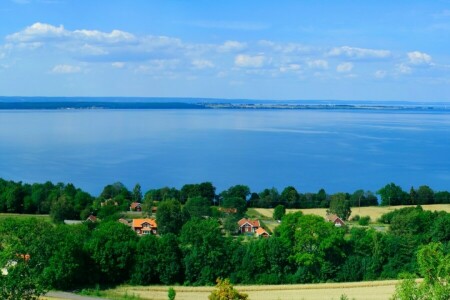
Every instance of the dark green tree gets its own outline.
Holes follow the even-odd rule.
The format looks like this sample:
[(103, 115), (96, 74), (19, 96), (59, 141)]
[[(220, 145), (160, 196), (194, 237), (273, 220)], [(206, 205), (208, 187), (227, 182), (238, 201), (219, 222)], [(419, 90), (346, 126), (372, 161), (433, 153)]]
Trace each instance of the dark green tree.
[(158, 230), (159, 234), (163, 235), (167, 233), (171, 233), (178, 234), (180, 231), (183, 224), (183, 216), (181, 208), (181, 205), (179, 201), (172, 199), (168, 199), (170, 200), (165, 200), (160, 202), (156, 214), (156, 219), (158, 226)]
[(146, 285), (158, 283), (159, 279), (158, 273), (156, 272), (159, 263), (157, 254), (160, 249), (159, 245), (159, 241), (157, 237), (153, 235), (147, 235), (141, 238), (140, 238), (136, 248), (136, 253), (138, 253), (135, 260), (134, 269), (132, 273), (131, 280), (133, 284), (142, 285)]
[(336, 215), (343, 220), (348, 220), (349, 216), (351, 215), (351, 211), (350, 202), (346, 197), (346, 193), (338, 193), (331, 196), (330, 207), (327, 211), (328, 212)]
[(273, 214), (273, 218), (276, 220), (281, 220), (286, 213), (286, 210), (284, 206), (282, 205), (277, 205), (274, 210)]
[(207, 216), (211, 216), (211, 202), (205, 198), (199, 197), (192, 197), (194, 198), (189, 198), (186, 203), (183, 207), (183, 211), (189, 218), (198, 217), (198, 218)]
[(135, 202), (141, 202), (142, 200), (142, 195), (141, 186), (138, 182), (134, 187), (133, 189), (132, 196), (132, 200)]
[(108, 283), (118, 283), (126, 281), (129, 278), (131, 269), (130, 267), (134, 264), (136, 249), (137, 235), (127, 226), (116, 221), (111, 221), (109, 222), (101, 222), (99, 226), (93, 231), (91, 239), (87, 244), (87, 248), (90, 254), (92, 259), (98, 267), (101, 274), (101, 281)]

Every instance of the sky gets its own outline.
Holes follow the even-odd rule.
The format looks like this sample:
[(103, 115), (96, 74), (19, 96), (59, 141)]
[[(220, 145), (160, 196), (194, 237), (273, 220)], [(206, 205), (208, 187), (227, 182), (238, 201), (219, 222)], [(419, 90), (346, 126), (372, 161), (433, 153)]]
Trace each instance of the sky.
[(182, 97), (293, 100), (363, 100), (450, 101), (450, 1), (402, 0), (355, 1), (222, 0), (162, 1), (142, 0), (0, 0), (0, 96), (83, 96)]

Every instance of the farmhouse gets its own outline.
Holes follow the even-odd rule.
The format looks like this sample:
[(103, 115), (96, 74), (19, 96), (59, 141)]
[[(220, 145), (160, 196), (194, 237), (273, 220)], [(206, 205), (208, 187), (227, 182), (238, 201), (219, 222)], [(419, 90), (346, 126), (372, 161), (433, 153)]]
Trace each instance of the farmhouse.
[(94, 223), (97, 222), (97, 217), (93, 215), (89, 215), (89, 216), (86, 220), (86, 222), (90, 222)]
[(259, 227), (255, 232), (256, 236), (259, 237), (267, 238), (270, 237), (269, 233), (264, 229), (261, 227)]
[(239, 228), (239, 232), (242, 233), (255, 233), (258, 228), (260, 228), (260, 224), (259, 220), (255, 220), (244, 218), (238, 221)]
[(139, 235), (153, 234), (157, 235), (157, 224), (155, 219), (147, 218), (143, 218), (145, 219), (133, 219), (132, 224), (132, 229)]
[(328, 221), (333, 223), (336, 227), (340, 227), (345, 226), (345, 223), (341, 218), (334, 214), (327, 214), (326, 219)]
[(130, 211), (138, 211), (138, 212), (142, 211), (141, 203), (137, 202), (132, 202), (134, 203), (131, 203), (130, 207)]

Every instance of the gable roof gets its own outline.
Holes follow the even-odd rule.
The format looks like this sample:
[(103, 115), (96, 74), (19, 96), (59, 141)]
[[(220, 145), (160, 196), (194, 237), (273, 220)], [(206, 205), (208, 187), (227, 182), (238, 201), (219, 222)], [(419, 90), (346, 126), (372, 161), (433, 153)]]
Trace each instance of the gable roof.
[(90, 216), (85, 220), (87, 221), (96, 222), (97, 220), (96, 216), (92, 215), (88, 215)]
[(335, 214), (327, 214), (326, 216), (326, 220), (334, 223), (339, 222), (337, 223), (345, 224), (343, 220)]
[(240, 227), (241, 227), (247, 223), (251, 225), (253, 227), (260, 227), (260, 223), (259, 220), (255, 220), (244, 218), (242, 218), (242, 219), (238, 221), (239, 228)]
[(132, 204), (131, 202), (130, 208), (132, 209), (136, 209), (136, 208), (141, 206), (141, 203), (137, 202), (133, 202)]
[(133, 219), (132, 222), (132, 227), (134, 228), (139, 227), (143, 227), (141, 226), (145, 223), (148, 223), (150, 226), (151, 227), (157, 228), (157, 224), (155, 219), (147, 218), (143, 218), (145, 219)]
[(267, 235), (269, 236), (268, 232), (261, 227), (260, 227), (255, 231), (256, 235), (260, 236), (263, 235)]

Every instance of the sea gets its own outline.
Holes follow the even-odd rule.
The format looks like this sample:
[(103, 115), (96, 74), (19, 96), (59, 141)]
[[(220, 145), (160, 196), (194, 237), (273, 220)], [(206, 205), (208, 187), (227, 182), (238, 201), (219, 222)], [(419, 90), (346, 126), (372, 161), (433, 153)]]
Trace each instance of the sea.
[(48, 181), (70, 183), (97, 196), (108, 183), (123, 182), (130, 190), (138, 182), (144, 191), (167, 186), (179, 188), (188, 183), (212, 182), (219, 192), (237, 184), (248, 185), (254, 193), (273, 186), (281, 192), (286, 186), (293, 186), (300, 192), (316, 192), (323, 187), (328, 193), (345, 192), (352, 193), (360, 188), (374, 192), (392, 181), (408, 191), (413, 186), (429, 185), (435, 191), (450, 190), (450, 110), (354, 109), (48, 109), (0, 110), (0, 178), (28, 183)]

